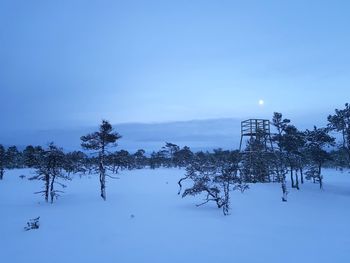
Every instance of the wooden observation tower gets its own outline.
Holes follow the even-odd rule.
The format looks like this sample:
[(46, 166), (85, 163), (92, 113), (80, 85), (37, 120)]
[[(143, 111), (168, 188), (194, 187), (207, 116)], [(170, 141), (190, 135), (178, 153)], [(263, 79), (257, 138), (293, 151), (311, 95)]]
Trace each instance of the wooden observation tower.
[(242, 121), (241, 124), (241, 130), (240, 149), (239, 147), (240, 152), (244, 153), (248, 153), (253, 151), (251, 147), (249, 148), (244, 148), (242, 151), (242, 147), (244, 142), (244, 138), (247, 138), (246, 142), (250, 142), (254, 140), (259, 140), (265, 147), (265, 152), (269, 152), (273, 151), (273, 145), (271, 135), (270, 125), (270, 121), (265, 119), (247, 119), (249, 120)]

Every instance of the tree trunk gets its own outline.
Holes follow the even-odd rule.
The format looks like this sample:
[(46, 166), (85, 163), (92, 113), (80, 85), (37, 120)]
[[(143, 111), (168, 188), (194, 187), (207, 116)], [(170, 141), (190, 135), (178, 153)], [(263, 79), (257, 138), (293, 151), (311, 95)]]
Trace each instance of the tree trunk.
[(223, 212), (225, 216), (228, 215), (229, 211), (229, 204), (230, 198), (229, 194), (230, 190), (229, 191), (230, 187), (230, 186), (229, 182), (225, 183), (224, 184), (224, 193), (225, 195), (223, 208)]
[(280, 174), (278, 176), (281, 183), (282, 195), (282, 202), (287, 202), (287, 197), (288, 193), (286, 181), (286, 176), (287, 170), (285, 174), (281, 168), (281, 171), (277, 172)]
[(99, 169), (100, 175), (100, 184), (101, 196), (104, 201), (106, 200), (105, 180), (105, 174), (104, 159), (104, 147), (102, 147), (102, 151), (100, 157)]
[(0, 180), (3, 180), (4, 173), (4, 169), (2, 168), (0, 168)]
[(348, 159), (348, 166), (350, 169), (350, 148), (349, 147), (345, 148), (347, 149)]
[(99, 168), (100, 172), (100, 184), (101, 196), (103, 200), (106, 200), (106, 196), (105, 183), (105, 169), (103, 165), (103, 161), (101, 159)]
[(283, 195), (282, 196), (282, 200), (283, 202), (287, 202), (287, 194), (288, 194), (286, 182), (285, 177), (285, 175), (283, 175), (281, 179), (281, 186)]
[(299, 181), (298, 172), (296, 169), (295, 173), (296, 181), (295, 186), (298, 191), (299, 189)]
[(295, 185), (293, 175), (293, 169), (294, 168), (290, 167), (290, 171), (291, 185), (292, 188), (295, 188)]
[(45, 201), (48, 202), (49, 198), (50, 182), (50, 178), (49, 174), (45, 174)]
[(50, 186), (50, 193), (51, 203), (53, 203), (55, 195), (54, 189), (54, 185), (55, 177), (53, 174)]
[(301, 180), (301, 184), (304, 184), (303, 169), (302, 167), (299, 168), (300, 172)]
[(104, 164), (105, 154), (105, 142), (103, 139), (102, 144), (99, 161), (100, 183), (101, 196), (104, 201), (106, 201), (106, 197), (105, 180), (105, 175), (106, 177)]
[(323, 189), (323, 185), (321, 172), (322, 164), (319, 164), (318, 171), (318, 177), (319, 181), (320, 189)]

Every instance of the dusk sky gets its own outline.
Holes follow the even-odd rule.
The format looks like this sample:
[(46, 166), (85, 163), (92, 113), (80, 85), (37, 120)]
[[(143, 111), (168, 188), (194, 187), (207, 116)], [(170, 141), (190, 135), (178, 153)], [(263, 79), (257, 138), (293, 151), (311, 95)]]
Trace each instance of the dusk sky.
[[(22, 127), (34, 129), (71, 127), (98, 124), (103, 117), (113, 123), (136, 122), (155, 122), (215, 118), (271, 117), (273, 111), (279, 111), (292, 118), (324, 117), (350, 100), (350, 1), (224, 1), (220, 0), (204, 1), (179, 0), (173, 1), (35, 1), (0, 0), (0, 116), (2, 129), (16, 129)], [(264, 100), (264, 105), (258, 105), (260, 99)]]

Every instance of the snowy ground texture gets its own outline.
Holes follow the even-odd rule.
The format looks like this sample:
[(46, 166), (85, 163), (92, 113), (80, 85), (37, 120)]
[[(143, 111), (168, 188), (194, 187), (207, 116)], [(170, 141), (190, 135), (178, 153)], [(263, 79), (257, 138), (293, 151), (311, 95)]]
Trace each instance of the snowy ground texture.
[[(301, 191), (290, 190), (288, 204), (280, 201), (281, 192), (278, 184), (256, 184), (243, 194), (235, 191), (231, 200), (232, 207), (230, 216), (225, 216), (213, 205), (208, 205), (197, 208), (195, 204), (201, 202), (201, 197), (181, 199), (177, 194), (177, 181), (185, 172), (175, 169), (123, 171), (119, 180), (109, 180), (107, 186), (107, 201), (105, 202), (99, 197), (97, 176), (81, 179), (77, 176), (73, 181), (69, 182), (65, 194), (52, 205), (44, 203), (42, 197), (32, 193), (41, 189), (41, 183), (20, 179), (19, 175), (29, 175), (31, 171), (27, 170), (8, 171), (0, 185), (0, 205), (1, 213), (0, 236), (0, 262), (23, 263), (39, 263), (43, 262), (58, 263), (87, 263), (172, 262), (250, 262), (286, 263), (291, 262), (334, 262), (345, 263), (350, 262), (350, 174), (330, 170), (326, 171), (324, 190), (320, 192), (318, 185), (308, 182), (302, 186)], [(25, 232), (23, 228), (28, 220), (39, 216), (41, 224), (40, 229)]]

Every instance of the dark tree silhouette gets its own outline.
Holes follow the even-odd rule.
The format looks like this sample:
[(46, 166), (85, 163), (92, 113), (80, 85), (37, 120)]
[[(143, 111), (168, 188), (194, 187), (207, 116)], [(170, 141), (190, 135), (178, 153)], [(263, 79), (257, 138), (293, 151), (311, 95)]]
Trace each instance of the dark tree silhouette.
[(317, 180), (322, 190), (323, 184), (323, 179), (321, 171), (323, 164), (328, 160), (330, 160), (330, 153), (325, 149), (329, 146), (335, 146), (335, 138), (329, 135), (327, 128), (317, 128), (315, 125), (313, 130), (306, 130), (307, 148), (308, 154), (311, 160), (311, 165), (308, 172), (307, 171), (308, 178), (312, 178), (314, 181)]
[[(284, 151), (286, 155), (286, 160), (289, 166), (290, 170), (290, 176), (291, 180), (292, 188), (297, 188), (299, 191), (299, 181), (298, 172), (302, 156), (302, 150), (306, 142), (304, 133), (299, 131), (294, 125), (289, 125), (285, 127), (283, 135), (280, 138), (280, 145)], [(293, 173), (295, 170), (295, 182)]]
[(103, 120), (100, 126), (99, 131), (81, 137), (81, 141), (82, 141), (81, 145), (83, 149), (89, 150), (93, 150), (97, 151), (98, 155), (98, 166), (99, 176), (101, 195), (102, 199), (106, 201), (106, 184), (105, 186), (106, 178), (106, 169), (105, 165), (108, 152), (108, 148), (111, 147), (116, 146), (116, 141), (122, 137), (118, 133), (113, 131), (112, 125), (107, 121)]
[(145, 155), (145, 150), (141, 149), (139, 149), (132, 155), (133, 159), (133, 168), (140, 169), (144, 168), (146, 165), (147, 161), (147, 157)]
[[(136, 163), (135, 156), (130, 154), (128, 151), (124, 150), (120, 150), (110, 154), (107, 156), (107, 160), (108, 166), (110, 166), (111, 171), (116, 174), (117, 173), (121, 170), (128, 169), (137, 168)], [(147, 159), (145, 156), (143, 157)]]
[(350, 166), (350, 107), (349, 103), (345, 103), (345, 108), (341, 110), (337, 109), (335, 110), (335, 114), (333, 115), (329, 115), (328, 118), (328, 123), (329, 121), (328, 127), (332, 130), (339, 132), (342, 136), (342, 139), (341, 150), (345, 152), (347, 157), (347, 164), (349, 168)]
[(38, 167), (37, 165), (36, 175), (28, 179), (31, 180), (39, 180), (44, 181), (44, 190), (35, 193), (38, 194), (40, 193), (44, 195), (46, 203), (48, 202), (50, 197), (51, 204), (55, 200), (53, 199), (57, 198), (62, 191), (55, 189), (55, 184), (57, 184), (64, 188), (67, 187), (56, 180), (60, 178), (66, 180), (70, 180), (70, 178), (63, 173), (63, 170), (65, 158), (63, 151), (52, 143), (51, 143), (47, 149), (42, 152), (40, 157)]
[(283, 147), (282, 138), (285, 131), (291, 120), (287, 119), (283, 119), (282, 114), (277, 112), (275, 112), (273, 116), (272, 123), (275, 128), (276, 128), (277, 132), (277, 134), (273, 136), (273, 140), (277, 145), (277, 151), (275, 154), (274, 163), (275, 171), (277, 175), (278, 181), (282, 182), (281, 183), (282, 193), (282, 201), (285, 202), (287, 201), (288, 189), (287, 191), (286, 179), (287, 169), (285, 159), (285, 155)]
[(174, 155), (173, 159), (176, 166), (181, 167), (185, 167), (189, 165), (192, 161), (194, 156), (192, 152), (189, 147), (186, 146), (181, 149), (175, 152), (174, 151)]
[(5, 165), (6, 167), (6, 151), (3, 145), (0, 144), (0, 180), (3, 180)]
[(6, 154), (7, 164), (7, 168), (12, 169), (17, 168), (21, 168), (21, 161), (22, 157), (20, 152), (18, 150), (16, 146), (11, 146), (7, 149)]
[(37, 146), (35, 147), (31, 145), (28, 145), (24, 150), (22, 156), (23, 154), (23, 165), (30, 168), (38, 166), (40, 157), (44, 150), (43, 150), (41, 146)]
[(85, 173), (87, 169), (86, 166), (86, 161), (87, 157), (86, 154), (80, 151), (74, 151), (66, 154), (65, 157), (64, 169), (68, 172), (68, 176), (69, 175), (72, 173), (81, 173), (79, 174)]

